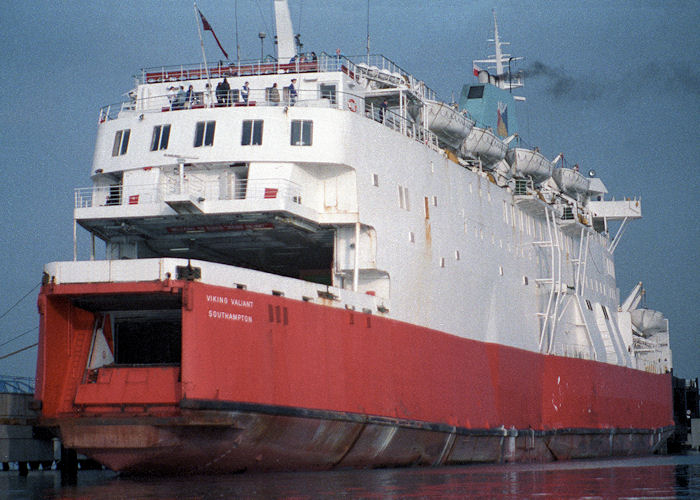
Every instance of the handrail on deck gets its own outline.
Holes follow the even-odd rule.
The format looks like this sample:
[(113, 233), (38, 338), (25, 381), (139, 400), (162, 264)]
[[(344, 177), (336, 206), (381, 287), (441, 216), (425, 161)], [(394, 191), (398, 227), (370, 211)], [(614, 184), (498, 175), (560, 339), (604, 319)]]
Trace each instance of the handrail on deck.
[(74, 192), (76, 209), (106, 206), (116, 206), (135, 205), (164, 202), (168, 195), (181, 194), (194, 196), (202, 200), (225, 201), (282, 199), (301, 204), (302, 196), (302, 189), (300, 185), (287, 179), (252, 179), (237, 180), (230, 192), (221, 192), (218, 188), (219, 180), (206, 182), (189, 173), (181, 189), (177, 179), (165, 177), (161, 183), (141, 185), (123, 185), (119, 184), (76, 188)]
[(271, 58), (239, 61), (238, 63), (217, 61), (205, 64), (201, 62), (183, 65), (142, 68), (140, 74), (135, 76), (137, 84), (173, 82), (211, 78), (215, 78), (297, 73), (343, 71), (354, 80), (359, 68), (361, 73), (365, 67), (370, 72), (392, 75), (409, 83), (417, 82), (411, 75), (397, 64), (383, 55), (379, 54), (356, 56), (332, 55), (323, 52), (314, 59), (310, 56), (296, 58), (292, 61), (286, 62), (280, 62)]

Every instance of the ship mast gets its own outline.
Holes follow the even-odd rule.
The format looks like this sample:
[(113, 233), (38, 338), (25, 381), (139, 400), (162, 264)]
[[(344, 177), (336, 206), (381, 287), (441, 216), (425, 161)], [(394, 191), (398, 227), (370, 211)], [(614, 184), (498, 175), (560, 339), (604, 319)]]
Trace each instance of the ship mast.
[(501, 47), (502, 42), (500, 42), (498, 31), (498, 27), (495, 9), (493, 10), (494, 26), (494, 35), (495, 53), (496, 69), (496, 73), (498, 76), (503, 75), (504, 71), (503, 70), (502, 52)]
[(279, 62), (287, 62), (296, 55), (292, 23), (287, 0), (275, 0), (274, 4), (277, 36), (277, 58)]
[[(473, 64), (488, 64), (490, 70), (495, 70), (495, 82), (491, 82), (498, 87), (505, 90), (511, 90), (523, 87), (523, 83), (520, 75), (513, 76), (511, 70), (511, 62), (522, 60), (522, 57), (514, 57), (507, 53), (503, 53), (502, 46), (511, 44), (508, 42), (501, 42), (499, 34), (495, 9), (493, 12), (494, 26), (494, 37), (488, 41), (493, 42), (495, 46), (495, 54), (488, 59), (479, 60), (475, 60)], [(507, 71), (505, 69), (505, 64), (509, 65)]]

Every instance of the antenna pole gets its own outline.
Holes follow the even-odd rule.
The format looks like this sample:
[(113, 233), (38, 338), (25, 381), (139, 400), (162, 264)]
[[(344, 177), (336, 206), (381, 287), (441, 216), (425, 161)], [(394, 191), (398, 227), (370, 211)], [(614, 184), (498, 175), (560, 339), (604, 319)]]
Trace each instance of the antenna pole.
[(238, 13), (237, 4), (237, 0), (235, 0), (234, 5), (235, 25), (236, 35), (236, 39), (237, 61), (237, 65), (239, 69), (240, 67), (240, 46), (239, 41), (238, 22), (237, 11)]
[(369, 64), (370, 60), (370, 0), (367, 0), (367, 31), (366, 46), (367, 60), (367, 64)]

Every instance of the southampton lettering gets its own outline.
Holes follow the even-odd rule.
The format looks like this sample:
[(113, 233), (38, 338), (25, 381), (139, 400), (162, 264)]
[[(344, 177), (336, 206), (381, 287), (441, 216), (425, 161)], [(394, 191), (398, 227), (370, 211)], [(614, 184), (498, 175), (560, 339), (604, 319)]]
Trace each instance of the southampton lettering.
[(239, 321), (252, 324), (253, 320), (252, 316), (247, 315), (243, 314), (233, 313), (226, 312), (213, 310), (209, 309), (208, 314), (209, 318), (217, 319), (221, 319), (231, 321)]

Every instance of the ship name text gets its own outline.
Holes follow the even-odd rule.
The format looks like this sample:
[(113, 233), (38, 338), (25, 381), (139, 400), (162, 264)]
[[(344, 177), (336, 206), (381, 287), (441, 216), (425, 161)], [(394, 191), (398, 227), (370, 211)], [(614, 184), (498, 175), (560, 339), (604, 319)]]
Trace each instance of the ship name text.
[(225, 296), (213, 295), (206, 295), (207, 302), (220, 304), (227, 305), (231, 305), (240, 307), (251, 308), (253, 307), (254, 301), (250, 300), (243, 300), (236, 298), (230, 298)]

